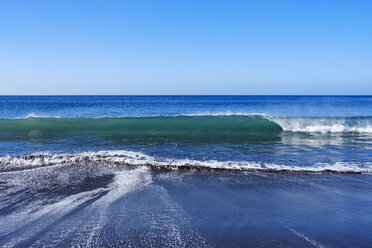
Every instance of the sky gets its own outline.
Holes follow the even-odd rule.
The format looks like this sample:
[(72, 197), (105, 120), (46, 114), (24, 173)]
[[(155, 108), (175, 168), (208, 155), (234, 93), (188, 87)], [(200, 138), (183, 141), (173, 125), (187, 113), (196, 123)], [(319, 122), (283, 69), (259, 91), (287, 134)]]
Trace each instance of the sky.
[(291, 1), (285, 0), (238, 0), (172, 0), (94, 1), (74, 0), (70, 1), (2, 0), (0, 4), (0, 95), (13, 94), (50, 94), (54, 95), (75, 94), (153, 95), (162, 94), (310, 94), (372, 94), (372, 1), (316, 0)]

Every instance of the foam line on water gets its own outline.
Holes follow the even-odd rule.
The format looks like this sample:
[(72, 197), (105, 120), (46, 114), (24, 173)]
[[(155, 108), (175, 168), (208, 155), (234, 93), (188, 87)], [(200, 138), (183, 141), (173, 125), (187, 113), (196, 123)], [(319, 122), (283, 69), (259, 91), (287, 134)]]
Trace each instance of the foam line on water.
[(257, 161), (224, 161), (212, 160), (202, 161), (187, 159), (166, 159), (156, 158), (140, 152), (121, 150), (107, 150), (109, 151), (85, 152), (73, 154), (47, 154), (49, 153), (36, 154), (20, 157), (0, 157), (0, 170), (5, 171), (19, 170), (39, 167), (42, 166), (65, 165), (76, 165), (80, 166), (96, 164), (111, 167), (131, 167), (146, 166), (153, 169), (168, 170), (182, 170), (225, 171), (241, 171), (286, 172), (297, 172), (320, 173), (324, 172), (337, 173), (372, 173), (372, 162), (337, 162), (332, 164), (328, 163), (317, 163), (311, 166), (301, 166), (287, 165)]
[(372, 133), (372, 117), (361, 116), (359, 117), (268, 117), (268, 119), (276, 123), (281, 126), (284, 131), (296, 132), (319, 133)]
[(325, 248), (327, 247), (317, 241), (311, 238), (310, 238), (303, 234), (299, 232), (292, 228), (288, 228), (287, 226), (288, 231), (289, 230), (296, 235), (301, 238), (308, 242), (314, 246), (318, 248)]
[[(151, 175), (146, 167), (142, 167), (132, 170), (127, 170), (113, 171), (115, 175), (113, 182), (103, 188), (101, 187), (94, 190), (86, 191), (64, 197), (53, 203), (38, 201), (37, 198), (32, 203), (23, 205), (23, 207), (8, 215), (0, 217), (0, 223), (9, 223), (0, 227), (0, 236), (5, 236), (10, 233), (14, 232), (18, 232), (19, 228), (26, 227), (22, 233), (0, 243), (0, 244), (11, 247), (22, 242), (28, 242), (29, 238), (40, 232), (55, 221), (65, 224), (71, 223), (67, 219), (70, 212), (81, 209), (85, 220), (83, 225), (87, 227), (82, 230), (75, 230), (75, 234), (90, 246), (88, 242), (93, 242), (98, 232), (104, 225), (107, 220), (107, 214), (108, 208), (111, 204), (131, 191), (137, 190), (151, 183), (152, 181)], [(13, 189), (17, 192), (22, 192), (26, 188), (30, 188), (37, 192), (39, 186), (44, 186), (44, 188), (49, 188), (48, 183), (53, 183), (49, 181), (54, 175), (57, 176), (61, 171), (55, 169), (48, 170), (43, 173), (33, 173), (29, 171), (24, 175), (12, 175), (8, 183), (9, 189)], [(56, 180), (62, 187), (71, 183), (69, 179), (65, 182)], [(34, 184), (22, 180), (23, 177), (31, 178)], [(96, 175), (101, 175), (101, 170), (94, 170)], [(15, 191), (8, 191), (8, 195), (13, 195)], [(90, 202), (84, 208), (80, 208), (81, 205)], [(60, 237), (70, 232), (56, 235)], [(84, 181), (84, 177), (89, 175), (83, 175), (81, 180)], [(51, 167), (42, 167), (46, 169)], [(45, 181), (46, 177), (50, 179)], [(52, 179), (55, 184), (57, 182)], [(51, 235), (55, 234), (47, 232)], [(6, 178), (6, 175), (2, 175)], [(82, 241), (77, 243), (83, 243)]]

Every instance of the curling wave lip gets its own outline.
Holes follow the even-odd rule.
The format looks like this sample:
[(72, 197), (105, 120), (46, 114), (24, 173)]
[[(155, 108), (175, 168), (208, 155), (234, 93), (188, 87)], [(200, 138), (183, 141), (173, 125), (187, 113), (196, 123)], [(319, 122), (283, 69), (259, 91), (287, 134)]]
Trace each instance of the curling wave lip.
[(129, 143), (144, 142), (144, 143), (185, 141), (190, 142), (235, 142), (276, 139), (283, 129), (276, 123), (260, 115), (253, 115), (247, 116), (235, 115), (233, 116), (178, 116), (174, 117), (166, 116), (147, 117), (97, 118), (38, 118), (16, 119), (0, 119), (0, 139), (5, 140), (55, 139), (64, 138), (69, 138), (79, 136), (91, 136), (100, 137), (111, 140), (122, 140)]

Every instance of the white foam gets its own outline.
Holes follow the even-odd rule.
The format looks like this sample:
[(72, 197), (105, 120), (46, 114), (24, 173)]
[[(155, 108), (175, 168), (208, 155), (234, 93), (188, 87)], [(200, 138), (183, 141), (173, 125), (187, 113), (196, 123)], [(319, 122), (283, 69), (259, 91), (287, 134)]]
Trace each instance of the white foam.
[(299, 232), (292, 228), (286, 228), (288, 229), (293, 233), (299, 237), (310, 243), (314, 246), (318, 248), (325, 248), (327, 247), (317, 241)]
[(23, 119), (38, 118), (61, 118), (58, 116), (50, 116), (37, 114), (33, 112), (28, 114), (24, 117), (18, 118), (15, 119)]
[[(23, 226), (32, 225), (32, 228), (28, 228), (18, 235), (11, 238), (5, 245), (12, 247), (28, 239), (51, 224), (55, 221), (63, 218), (83, 204), (88, 203), (80, 213), (82, 216), (81, 228), (74, 230), (74, 237), (81, 239), (76, 243), (86, 247), (96, 246), (92, 243), (97, 234), (102, 228), (108, 220), (108, 214), (109, 206), (129, 192), (141, 189), (152, 182), (151, 175), (146, 167), (142, 167), (132, 170), (107, 170), (106, 172), (114, 173), (115, 177), (109, 185), (91, 190), (67, 196), (56, 196), (56, 201), (51, 201), (48, 199), (40, 199), (37, 194), (33, 197), (33, 201), (29, 204), (27, 202), (20, 208), (8, 215), (0, 216), (0, 223), (7, 223), (7, 225), (0, 226), (0, 235), (6, 235), (15, 231)], [(50, 170), (50, 167), (40, 167), (45, 170), (36, 172), (29, 171), (22, 175), (15, 175), (11, 177), (8, 183), (9, 187), (13, 191), (8, 191), (5, 195), (14, 198), (16, 194), (29, 194), (28, 189), (30, 189), (37, 193), (40, 185), (42, 190), (48, 188), (54, 189), (69, 185), (69, 178), (64, 178), (62, 170)], [(67, 231), (63, 229), (52, 230), (46, 234), (54, 236), (53, 243), (56, 236), (60, 241), (70, 233), (71, 226), (69, 226)], [(99, 176), (102, 172), (99, 170), (94, 170), (94, 175)], [(90, 174), (86, 174), (79, 177), (82, 181)], [(34, 245), (38, 246), (39, 239)], [(74, 224), (71, 228), (75, 228)], [(64, 222), (63, 225), (69, 222)]]
[(25, 169), (34, 167), (60, 165), (82, 165), (80, 166), (95, 164), (115, 167), (120, 166), (140, 166), (165, 167), (169, 169), (177, 170), (180, 166), (185, 167), (200, 167), (214, 169), (244, 170), (271, 171), (282, 171), (315, 172), (313, 173), (328, 171), (339, 172), (372, 173), (372, 162), (337, 162), (332, 164), (326, 163), (317, 163), (311, 166), (303, 166), (285, 165), (260, 161), (224, 161), (212, 160), (202, 161), (187, 159), (161, 159), (150, 156), (140, 152), (121, 150), (107, 150), (109, 151), (85, 152), (73, 154), (38, 154), (22, 157), (0, 157), (0, 169), (4, 170)]
[(360, 127), (351, 127), (344, 125), (337, 124), (335, 125), (311, 125), (302, 127), (298, 126), (293, 126), (287, 127), (289, 126), (284, 126), (283, 130), (287, 131), (300, 132), (309, 132), (330, 133), (336, 133), (351, 132), (368, 133), (372, 133), (372, 126)]
[(372, 133), (372, 123), (370, 119), (364, 118), (365, 119), (349, 118), (347, 117), (343, 118), (337, 117), (339, 118), (325, 117), (321, 118), (319, 117), (315, 118), (305, 117), (281, 117), (272, 117), (268, 116), (268, 119), (276, 123), (282, 127), (284, 131), (298, 132), (321, 133), (343, 133), (347, 132), (366, 133)]
[[(43, 205), (41, 209), (39, 205), (33, 206), (29, 206), (26, 208), (13, 214), (4, 216), (0, 218), (0, 223), (8, 223), (6, 227), (0, 228), (0, 234), (3, 235), (14, 231), (20, 226), (30, 223), (34, 222), (42, 217), (46, 215), (51, 216), (57, 215), (62, 217), (64, 213), (68, 212), (76, 207), (81, 204), (94, 197), (98, 193), (102, 192), (104, 189), (96, 189), (96, 190), (84, 192), (69, 196), (55, 203)], [(40, 223), (43, 225), (46, 223)], [(19, 241), (21, 237), (17, 240)]]

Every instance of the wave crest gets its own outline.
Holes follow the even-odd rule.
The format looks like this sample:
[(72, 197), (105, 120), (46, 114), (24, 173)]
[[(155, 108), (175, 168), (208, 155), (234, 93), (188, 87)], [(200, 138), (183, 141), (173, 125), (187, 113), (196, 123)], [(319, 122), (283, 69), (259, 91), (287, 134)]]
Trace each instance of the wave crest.
[(273, 121), (282, 127), (284, 131), (298, 132), (319, 133), (372, 133), (372, 117), (366, 117), (363, 116), (359, 117), (281, 117), (270, 117), (269, 119)]
[(63, 134), (65, 131), (72, 135), (75, 133), (82, 133), (107, 136), (111, 134), (117, 137), (124, 138), (156, 138), (172, 140), (211, 141), (239, 141), (250, 140), (246, 136), (264, 137), (277, 136), (281, 131), (315, 133), (372, 133), (372, 117), (368, 116), (342, 117), (276, 117), (265, 114), (257, 113), (244, 113), (222, 112), (220, 113), (203, 113), (169, 116), (125, 117), (113, 117), (105, 116), (97, 118), (64, 118), (43, 116), (32, 113), (21, 119), (0, 119), (0, 131), (9, 132), (16, 136), (20, 136), (27, 137), (29, 133), (37, 133), (43, 135), (49, 135), (53, 132)]
[(168, 116), (148, 117), (98, 118), (39, 118), (17, 119), (0, 119), (0, 139), (51, 139), (63, 137), (92, 136), (124, 141), (129, 143), (138, 142), (143, 142), (145, 143), (182, 141), (193, 142), (238, 142), (250, 140), (272, 139), (278, 136), (282, 130), (279, 125), (259, 115), (253, 115), (251, 116), (182, 116), (172, 117)]

